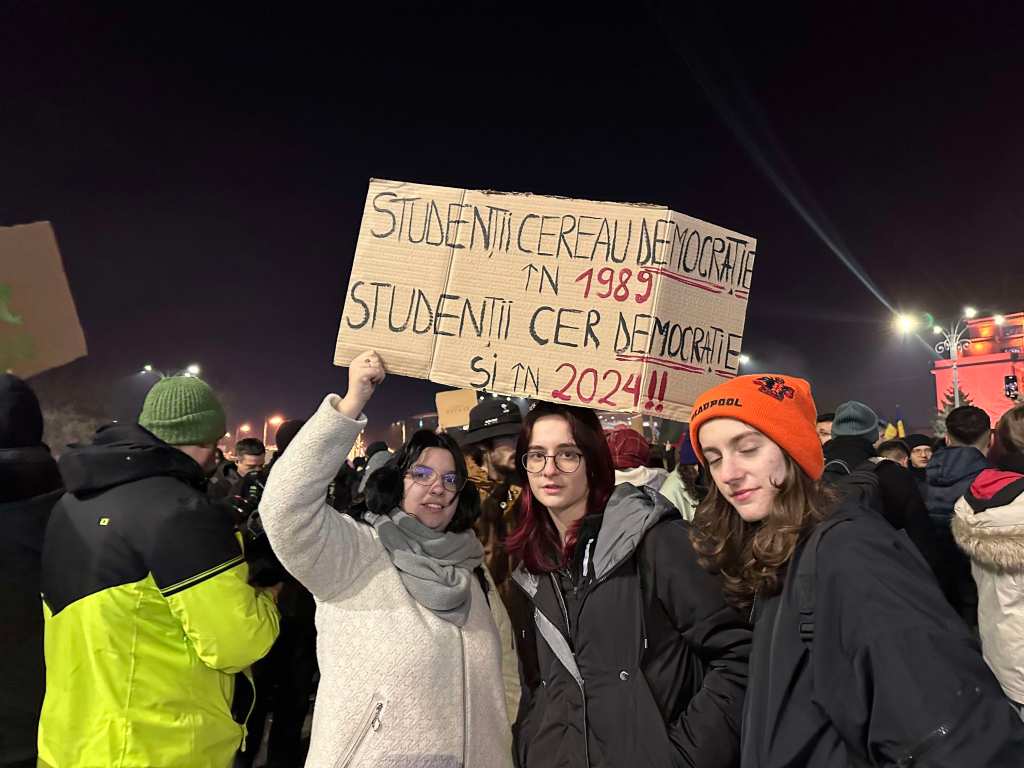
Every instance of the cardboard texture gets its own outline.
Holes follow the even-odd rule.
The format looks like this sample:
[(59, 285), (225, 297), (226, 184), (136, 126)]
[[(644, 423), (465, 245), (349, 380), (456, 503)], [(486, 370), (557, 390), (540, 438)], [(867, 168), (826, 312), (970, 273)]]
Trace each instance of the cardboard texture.
[(638, 412), (686, 421), (694, 398), (713, 385), (736, 375), (756, 252), (756, 240), (655, 205), (597, 202), (535, 195), (459, 189), (372, 179), (367, 197), (333, 362), (344, 366), (364, 349), (377, 349), (390, 372), (445, 384), (613, 411)]
[(47, 221), (32, 224), (0, 228), (0, 371), (10, 371), (23, 379), (72, 361), (87, 354), (86, 344), (65, 273), (53, 230)]
[(435, 397), (436, 408), (438, 416), (438, 425), (443, 428), (455, 428), (468, 425), (471, 411), (478, 401), (477, 391), (463, 389), (439, 392)]

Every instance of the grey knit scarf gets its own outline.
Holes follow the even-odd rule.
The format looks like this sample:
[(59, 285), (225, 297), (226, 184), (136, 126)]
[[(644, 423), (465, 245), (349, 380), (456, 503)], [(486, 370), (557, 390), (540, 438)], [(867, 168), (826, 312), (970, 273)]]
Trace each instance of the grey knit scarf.
[(471, 529), (457, 534), (432, 530), (397, 507), (389, 516), (366, 512), (363, 519), (374, 527), (392, 562), (398, 570), (405, 588), (416, 601), (439, 617), (460, 627), (464, 626), (468, 618), (471, 602), (471, 585), (472, 571), (483, 561), (483, 547)]

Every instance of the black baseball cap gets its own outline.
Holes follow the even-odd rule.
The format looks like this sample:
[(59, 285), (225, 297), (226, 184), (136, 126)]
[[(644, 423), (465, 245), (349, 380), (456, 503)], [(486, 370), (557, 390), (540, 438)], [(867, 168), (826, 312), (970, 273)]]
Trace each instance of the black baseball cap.
[(522, 416), (516, 403), (498, 398), (486, 398), (478, 403), (470, 412), (468, 429), (458, 435), (460, 444), (467, 446), (498, 437), (518, 437), (522, 427)]

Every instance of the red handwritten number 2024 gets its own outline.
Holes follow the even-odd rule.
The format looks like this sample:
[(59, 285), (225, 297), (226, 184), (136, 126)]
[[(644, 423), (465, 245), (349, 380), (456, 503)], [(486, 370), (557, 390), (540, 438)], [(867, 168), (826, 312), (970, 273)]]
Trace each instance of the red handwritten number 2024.
[[(599, 375), (595, 368), (587, 368), (578, 373), (576, 366), (570, 363), (562, 363), (556, 369), (556, 373), (568, 367), (570, 373), (569, 379), (560, 389), (554, 390), (551, 394), (556, 400), (571, 401), (572, 397), (567, 393), (575, 384), (575, 394), (580, 403), (590, 404), (597, 395)], [(597, 400), (598, 405), (617, 407), (617, 403), (611, 398), (621, 390), (632, 395), (634, 408), (639, 403), (641, 384), (640, 376), (631, 373), (623, 386), (621, 373), (614, 369), (608, 369), (599, 377), (602, 383), (614, 378), (611, 389)]]
[[(600, 269), (595, 273), (592, 267), (579, 274), (574, 282), (585, 282), (584, 293), (584, 298), (589, 298), (595, 279), (598, 285), (604, 287), (594, 293), (597, 298), (606, 299), (610, 297), (619, 302), (624, 302), (631, 298), (630, 283), (634, 275), (631, 269), (623, 268), (617, 272), (612, 267), (605, 267)], [(650, 298), (654, 283), (652, 273), (648, 270), (639, 270), (636, 274), (636, 280), (641, 286), (645, 286), (644, 290), (631, 296), (639, 304), (643, 304)]]

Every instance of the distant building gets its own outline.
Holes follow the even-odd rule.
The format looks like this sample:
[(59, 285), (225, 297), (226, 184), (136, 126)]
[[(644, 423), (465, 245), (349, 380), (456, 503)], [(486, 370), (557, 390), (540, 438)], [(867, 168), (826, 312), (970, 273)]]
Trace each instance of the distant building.
[[(960, 391), (969, 397), (974, 405), (986, 411), (994, 423), (1004, 413), (1021, 401), (1009, 396), (1017, 394), (1018, 377), (1024, 376), (1024, 313), (1004, 315), (1002, 324), (997, 324), (995, 316), (977, 318), (965, 321), (969, 329), (960, 348), (956, 365)], [(954, 360), (940, 359), (935, 362), (932, 370), (935, 380), (937, 409), (941, 409), (947, 393), (952, 390)]]

